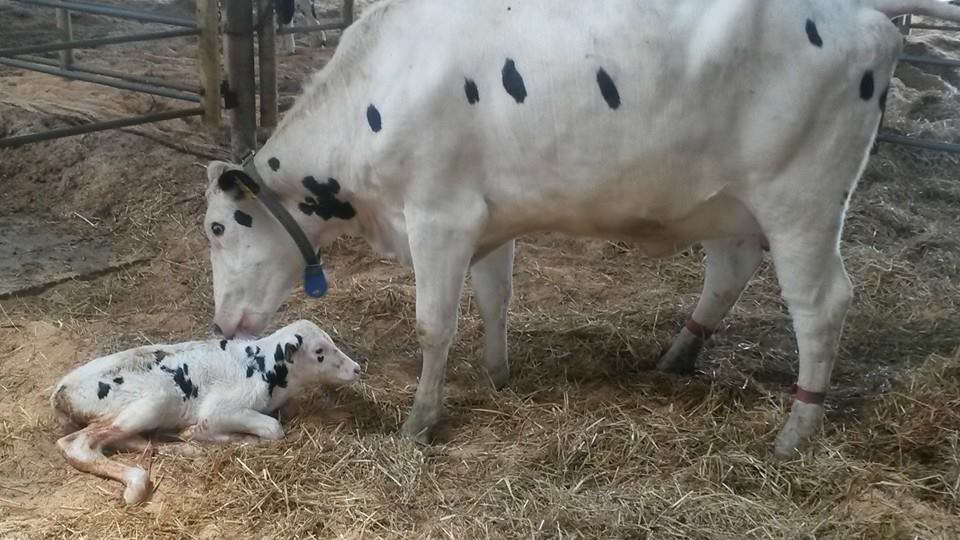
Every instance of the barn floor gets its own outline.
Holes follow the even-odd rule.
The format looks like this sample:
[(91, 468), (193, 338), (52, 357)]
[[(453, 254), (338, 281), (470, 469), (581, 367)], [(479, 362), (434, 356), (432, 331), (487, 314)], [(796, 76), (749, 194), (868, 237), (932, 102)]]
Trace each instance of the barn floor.
[[(142, 507), (124, 508), (119, 484), (76, 472), (61, 460), (53, 444), (60, 432), (47, 401), (52, 384), (67, 370), (94, 356), (133, 346), (209, 335), (212, 306), (207, 250), (201, 229), (205, 162), (220, 151), (192, 119), (0, 150), (0, 216), (60, 222), (82, 237), (105, 235), (114, 254), (132, 263), (0, 301), (0, 539), (83, 538), (413, 538), (836, 539), (960, 539), (960, 162), (954, 157), (885, 145), (873, 159), (854, 197), (842, 247), (857, 291), (844, 336), (824, 435), (801, 461), (777, 464), (770, 456), (774, 436), (784, 420), (796, 367), (795, 344), (770, 266), (766, 264), (702, 356), (699, 373), (689, 378), (668, 377), (651, 369), (698, 297), (702, 278), (702, 252), (695, 250), (662, 261), (644, 259), (627, 244), (537, 235), (519, 241), (509, 339), (514, 373), (512, 387), (499, 393), (487, 388), (478, 364), (483, 334), (476, 310), (465, 294), (459, 338), (451, 354), (447, 417), (439, 444), (420, 449), (395, 434), (411, 403), (420, 363), (413, 325), (414, 293), (411, 271), (377, 259), (361, 242), (341, 241), (325, 257), (331, 268), (332, 292), (323, 302), (295, 296), (274, 320), (274, 327), (303, 316), (317, 320), (351, 351), (367, 370), (362, 384), (345, 390), (317, 389), (279, 444), (209, 449), (194, 457), (158, 456), (152, 463), (156, 494)], [(0, 67), (0, 134), (10, 134), (170, 106), (159, 100)], [(887, 124), (903, 133), (960, 142), (960, 74), (901, 65), (891, 93)], [(85, 58), (118, 69), (191, 79), (190, 41), (171, 41), (108, 49)], [(44, 37), (48, 12), (0, 0), (0, 47)], [(282, 87), (291, 92), (331, 51), (305, 47), (284, 65)], [(959, 57), (960, 41), (920, 33), (912, 52)], [(75, 24), (95, 34), (108, 20), (82, 15)], [(142, 25), (121, 23), (130, 32)]]

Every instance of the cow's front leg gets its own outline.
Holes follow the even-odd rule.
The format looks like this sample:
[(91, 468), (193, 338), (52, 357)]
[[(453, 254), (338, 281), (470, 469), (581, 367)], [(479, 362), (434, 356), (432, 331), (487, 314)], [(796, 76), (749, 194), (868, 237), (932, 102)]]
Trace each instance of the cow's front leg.
[(760, 237), (703, 241), (706, 254), (706, 266), (704, 287), (692, 316), (674, 340), (671, 347), (658, 364), (658, 368), (663, 371), (684, 374), (694, 372), (697, 358), (705, 341), (737, 301), (762, 260), (762, 243)]
[(508, 310), (512, 292), (512, 273), (514, 257), (515, 242), (511, 240), (471, 266), (470, 275), (474, 291), (474, 295), (484, 326), (485, 339), (484, 358), (484, 367), (491, 382), (495, 388), (500, 389), (508, 383), (510, 374), (507, 350), (507, 328)]
[(416, 283), (416, 329), (422, 352), (422, 369), (411, 412), (402, 428), (402, 433), (418, 442), (428, 443), (432, 430), (442, 416), (444, 387), (448, 352), (457, 331), (459, 300), (474, 247), (475, 236), (453, 217), (446, 224), (441, 216), (428, 215), (422, 219), (418, 216), (408, 220), (410, 243)]

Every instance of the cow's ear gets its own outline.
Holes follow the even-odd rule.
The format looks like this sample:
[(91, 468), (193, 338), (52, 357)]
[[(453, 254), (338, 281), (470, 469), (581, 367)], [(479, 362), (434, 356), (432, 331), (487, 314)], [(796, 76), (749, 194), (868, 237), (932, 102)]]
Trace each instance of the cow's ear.
[(212, 184), (218, 181), (222, 174), (231, 167), (231, 164), (223, 161), (215, 160), (209, 163), (206, 168), (208, 183)]
[(234, 196), (235, 199), (239, 200), (243, 199), (252, 193), (254, 196), (259, 190), (259, 188), (246, 173), (238, 169), (229, 169), (222, 172), (217, 181), (218, 188), (225, 193)]

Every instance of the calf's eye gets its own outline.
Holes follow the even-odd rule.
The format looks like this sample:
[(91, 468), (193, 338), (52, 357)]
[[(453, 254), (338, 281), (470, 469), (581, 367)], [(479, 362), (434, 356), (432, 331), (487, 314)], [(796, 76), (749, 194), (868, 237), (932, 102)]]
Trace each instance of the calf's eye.
[(211, 232), (212, 232), (214, 236), (221, 236), (224, 232), (224, 226), (219, 223), (215, 222), (211, 224)]

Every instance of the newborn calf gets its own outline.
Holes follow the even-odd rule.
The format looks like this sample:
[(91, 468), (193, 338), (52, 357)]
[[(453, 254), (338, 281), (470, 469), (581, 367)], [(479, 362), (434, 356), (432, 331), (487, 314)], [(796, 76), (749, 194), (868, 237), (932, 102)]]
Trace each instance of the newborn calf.
[(360, 366), (339, 350), (328, 335), (311, 321), (299, 320), (257, 341), (197, 341), (178, 344), (139, 347), (96, 359), (67, 374), (57, 385), (51, 397), (52, 406), (62, 417), (83, 428), (58, 440), (57, 444), (67, 461), (79, 470), (123, 482), (125, 486), (124, 499), (128, 505), (144, 501), (150, 492), (149, 474), (143, 468), (124, 465), (106, 458), (102, 452), (104, 445), (119, 449), (142, 450), (149, 446), (142, 432), (179, 433), (184, 440), (228, 442), (241, 440), (280, 439), (285, 434), (278, 420), (266, 414), (278, 409), (291, 399), (317, 383), (349, 384), (359, 379)]

